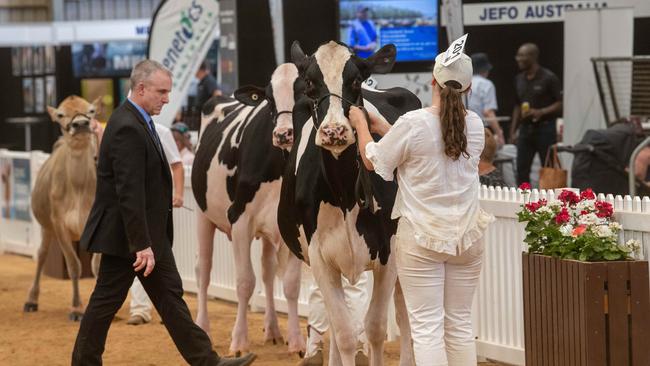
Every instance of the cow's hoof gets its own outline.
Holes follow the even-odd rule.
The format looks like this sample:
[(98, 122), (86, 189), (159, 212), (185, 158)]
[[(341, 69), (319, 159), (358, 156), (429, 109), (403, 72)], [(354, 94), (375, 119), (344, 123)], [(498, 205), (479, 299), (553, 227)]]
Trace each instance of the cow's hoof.
[(368, 356), (363, 353), (363, 351), (359, 350), (355, 356), (355, 365), (358, 366), (367, 366), (369, 365), (369, 361)]
[(70, 312), (68, 317), (70, 321), (76, 322), (81, 321), (82, 317), (83, 317), (83, 313), (77, 311), (74, 311)]
[(286, 344), (283, 337), (282, 336), (278, 336), (280, 337), (266, 339), (264, 343), (264, 345), (270, 345), (268, 344), (279, 345), (284, 345)]
[(319, 349), (312, 355), (304, 358), (299, 362), (297, 366), (321, 366), (324, 364), (323, 357), (323, 353), (322, 349)]
[(38, 311), (38, 304), (36, 303), (26, 302), (24, 305), (24, 312), (34, 312)]

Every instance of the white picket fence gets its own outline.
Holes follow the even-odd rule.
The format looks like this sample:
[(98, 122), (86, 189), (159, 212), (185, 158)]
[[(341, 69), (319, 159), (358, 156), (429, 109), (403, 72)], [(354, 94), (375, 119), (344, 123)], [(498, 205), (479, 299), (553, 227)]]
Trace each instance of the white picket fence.
[[(514, 365), (524, 365), (524, 340), (521, 254), (524, 249), (523, 242), (524, 233), (523, 225), (517, 222), (516, 214), (524, 198), (516, 188), (482, 187), (480, 194), (481, 206), (496, 217), (496, 222), (491, 225), (487, 232), (484, 265), (474, 305), (473, 316), (479, 356)], [(196, 225), (195, 217), (199, 210), (192, 195), (190, 184), (191, 169), (186, 166), (185, 191), (185, 208), (174, 210), (175, 239), (174, 250), (178, 268), (187, 292), (196, 292), (195, 269), (197, 248)], [(616, 218), (625, 228), (622, 239), (637, 238), (643, 245), (643, 258), (650, 258), (650, 198), (598, 196), (614, 205)], [(213, 269), (209, 294), (217, 298), (229, 301), (237, 301), (235, 271), (231, 246), (225, 235), (218, 232), (215, 236), (215, 247), (213, 257)], [(0, 250), (35, 256), (40, 236), (38, 226), (34, 221), (27, 223), (14, 220), (0, 219)], [(31, 170), (33, 183), (39, 167), (48, 155), (41, 153), (8, 152), (0, 150), (0, 158), (32, 158)], [(301, 294), (299, 300), (299, 313), (305, 317), (308, 313), (308, 291), (312, 278), (309, 270), (305, 267), (302, 278)], [(250, 304), (253, 311), (263, 311), (266, 302), (260, 281), (257, 281), (257, 287)], [(260, 243), (255, 241), (252, 248), (253, 263), (257, 279), (261, 278), (260, 260), (261, 250)], [(287, 311), (280, 281), (276, 280), (274, 295), (277, 309), (281, 311)], [(542, 198), (553, 200), (556, 192), (532, 190), (530, 200)], [(398, 333), (393, 317), (389, 317), (389, 340)]]

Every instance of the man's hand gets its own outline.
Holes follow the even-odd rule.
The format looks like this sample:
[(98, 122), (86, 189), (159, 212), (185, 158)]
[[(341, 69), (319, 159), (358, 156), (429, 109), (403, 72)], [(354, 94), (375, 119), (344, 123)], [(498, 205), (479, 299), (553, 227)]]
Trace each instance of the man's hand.
[(509, 143), (511, 144), (515, 144), (516, 146), (517, 142), (518, 134), (518, 130), (511, 130), (510, 132), (509, 139)]
[(531, 118), (533, 122), (537, 122), (541, 120), (545, 113), (544, 113), (543, 109), (537, 109), (531, 108), (526, 115), (526, 117), (530, 117)]
[(145, 268), (144, 275), (146, 277), (153, 271), (155, 264), (154, 254), (150, 246), (146, 249), (136, 252), (136, 260), (133, 265), (135, 272), (138, 272)]
[(178, 208), (182, 207), (184, 202), (183, 199), (182, 195), (178, 195), (174, 194), (172, 201), (172, 203), (173, 207)]

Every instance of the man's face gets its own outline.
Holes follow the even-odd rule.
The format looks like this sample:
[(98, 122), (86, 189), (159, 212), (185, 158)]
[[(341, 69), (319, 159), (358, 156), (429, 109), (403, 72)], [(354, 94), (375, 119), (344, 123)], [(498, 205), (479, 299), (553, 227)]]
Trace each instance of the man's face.
[(169, 94), (171, 90), (172, 82), (168, 74), (160, 70), (154, 72), (148, 79), (138, 86), (138, 91), (142, 98), (144, 106), (142, 106), (151, 116), (159, 114), (163, 106), (169, 102)]
[(518, 65), (519, 69), (523, 71), (529, 69), (533, 65), (535, 61), (532, 50), (525, 46), (523, 46), (518, 49), (515, 59)]
[(358, 12), (357, 13), (357, 18), (360, 20), (367, 20), (368, 18), (368, 9), (365, 9)]

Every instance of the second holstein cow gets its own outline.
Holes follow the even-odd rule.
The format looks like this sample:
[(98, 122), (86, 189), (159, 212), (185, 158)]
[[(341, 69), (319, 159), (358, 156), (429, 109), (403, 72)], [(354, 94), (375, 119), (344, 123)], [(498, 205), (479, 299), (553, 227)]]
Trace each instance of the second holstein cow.
[[(294, 108), (293, 119), (296, 138), (283, 178), (278, 217), (282, 237), (293, 253), (311, 266), (315, 278), (322, 292), (330, 318), (332, 332), (331, 343), (339, 352), (330, 357), (330, 365), (353, 366), (355, 361), (356, 335), (350, 313), (346, 306), (341, 281), (341, 274), (354, 284), (364, 270), (372, 270), (374, 277), (373, 293), (365, 320), (365, 327), (370, 347), (370, 361), (373, 366), (383, 365), (383, 344), (386, 334), (388, 304), (397, 278), (394, 258), (390, 255), (398, 221), (390, 219), (397, 188), (396, 183), (383, 181), (379, 176), (362, 168), (354, 134), (347, 117), (351, 104), (363, 105), (370, 111), (393, 123), (404, 113), (422, 107), (416, 95), (403, 88), (395, 88), (382, 91), (364, 90), (362, 100), (362, 82), (373, 73), (384, 73), (392, 69), (397, 51), (393, 45), (385, 46), (367, 59), (357, 58), (345, 44), (330, 42), (319, 47), (313, 56), (307, 57), (296, 42), (292, 48), (292, 59), (298, 66), (305, 81), (305, 98), (299, 100)], [(401, 292), (397, 286), (395, 299), (401, 335), (401, 365), (409, 365), (413, 363), (408, 320)]]
[(290, 352), (303, 354), (305, 347), (304, 339), (300, 331), (297, 304), (300, 288), (301, 262), (287, 250), (279, 233), (276, 216), (286, 152), (293, 142), (291, 111), (300, 89), (297, 69), (294, 64), (281, 64), (273, 73), (270, 84), (265, 90), (254, 87), (242, 87), (235, 95), (246, 104), (228, 97), (212, 97), (203, 108), (201, 135), (192, 170), (192, 186), (195, 198), (201, 210), (198, 216), (198, 231), (199, 247), (197, 277), (199, 290), (197, 324), (209, 334), (209, 322), (207, 314), (207, 293), (212, 263), (214, 231), (218, 229), (226, 234), (233, 244), (237, 286), (238, 310), (229, 351), (235, 354), (248, 351), (249, 344), (247, 317), (247, 307), (255, 286), (255, 276), (251, 260), (251, 243), (254, 237), (262, 238), (262, 272), (266, 298), (264, 332), (267, 341), (283, 343), (275, 311), (273, 284), (278, 268), (283, 278), (283, 287), (288, 306), (288, 346)]

